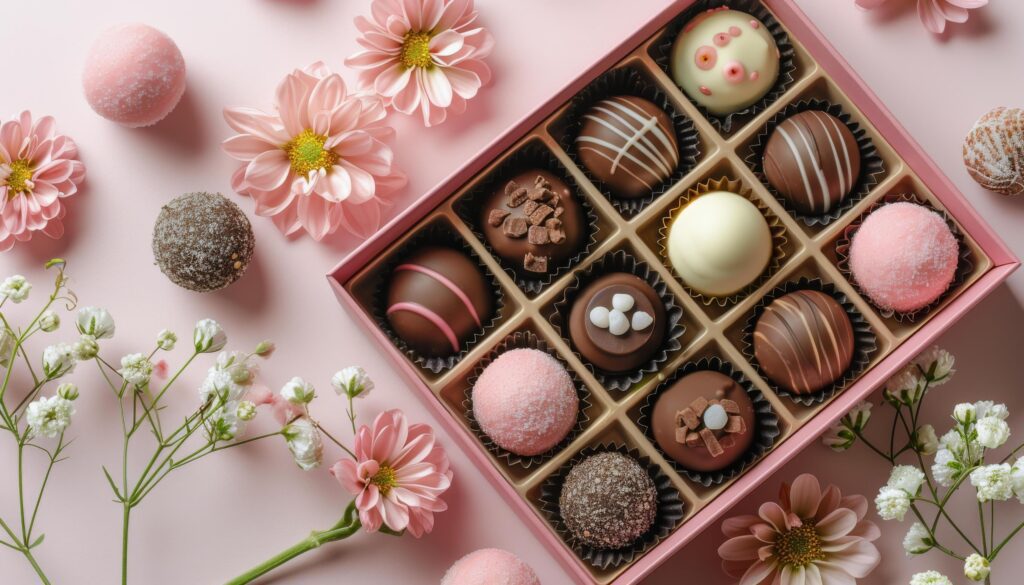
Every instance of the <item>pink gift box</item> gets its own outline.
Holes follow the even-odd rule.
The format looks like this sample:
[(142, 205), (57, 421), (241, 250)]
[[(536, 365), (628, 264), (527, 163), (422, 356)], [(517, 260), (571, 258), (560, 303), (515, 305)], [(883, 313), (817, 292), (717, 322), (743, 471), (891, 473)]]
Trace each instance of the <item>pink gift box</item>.
[[(677, 0), (635, 33), (590, 66), (562, 90), (502, 134), (470, 162), (417, 201), (347, 257), (328, 274), (328, 280), (341, 301), (390, 357), (425, 403), (462, 449), (578, 583), (635, 584), (717, 519), (922, 350), (1004, 280), (1020, 263), (969, 205), (963, 196), (919, 147), (791, 0), (761, 0), (797, 44), (798, 79), (770, 109), (777, 112), (787, 103), (806, 97), (826, 97), (854, 106), (860, 119), (870, 125), (875, 141), (887, 143), (885, 149), (902, 162), (882, 179), (877, 189), (891, 194), (925, 189), (956, 223), (974, 256), (974, 270), (953, 295), (915, 324), (900, 324), (873, 312), (869, 321), (885, 334), (880, 341), (881, 356), (851, 385), (820, 406), (804, 409), (792, 407), (783, 419), (786, 429), (775, 447), (735, 479), (709, 491), (696, 484), (682, 493), (688, 509), (686, 519), (666, 538), (635, 561), (613, 570), (595, 570), (582, 561), (552, 528), (551, 524), (495, 460), (457, 412), (427, 385), (428, 375), (398, 350), (351, 288), (353, 281), (431, 213), (521, 139), (558, 112), (567, 101), (602, 73), (656, 44), (661, 30), (687, 10), (695, 0)], [(718, 135), (706, 140), (705, 148), (743, 150), (755, 133), (746, 126), (729, 135)], [(681, 181), (689, 186), (716, 174), (738, 172), (742, 180), (755, 181), (740, 164), (721, 172), (721, 165), (700, 164)], [(793, 223), (801, 241), (824, 240), (823, 251), (842, 236), (836, 229), (823, 228), (819, 231)], [(809, 265), (836, 263), (836, 257), (821, 251), (799, 261)], [(801, 275), (801, 268), (794, 268), (776, 285)], [(639, 235), (653, 221), (641, 218), (635, 229)], [(855, 217), (867, 210), (866, 202), (845, 215)], [(490, 335), (479, 343), (491, 347), (500, 340)], [(684, 112), (694, 118), (701, 116), (691, 104)], [(662, 84), (671, 83), (663, 73), (652, 73)], [(698, 125), (702, 136), (709, 133), (706, 122)], [(872, 311), (862, 300), (858, 306), (865, 313)], [(767, 285), (755, 294), (762, 295), (774, 286)], [(635, 407), (623, 408), (620, 419)], [(714, 313), (706, 321), (718, 320)], [(825, 273), (836, 274), (832, 266)]]

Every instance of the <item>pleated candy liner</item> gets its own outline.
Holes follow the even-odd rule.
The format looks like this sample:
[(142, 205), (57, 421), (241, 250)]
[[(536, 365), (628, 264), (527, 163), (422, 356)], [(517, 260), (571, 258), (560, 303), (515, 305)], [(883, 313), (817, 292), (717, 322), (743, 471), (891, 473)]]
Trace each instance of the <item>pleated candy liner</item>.
[[(760, 133), (755, 136), (749, 148), (745, 161), (768, 191), (780, 202), (789, 214), (809, 226), (827, 226), (847, 212), (867, 196), (878, 183), (885, 170), (885, 165), (867, 132), (844, 111), (841, 106), (823, 100), (813, 99), (789, 105), (769, 120)], [(860, 173), (856, 179), (855, 184), (845, 199), (827, 214), (819, 215), (805, 215), (800, 212), (768, 182), (764, 171), (763, 160), (768, 141), (778, 126), (787, 119), (805, 111), (819, 111), (832, 115), (846, 125), (852, 133), (858, 145), (861, 160)]]
[[(739, 180), (723, 177), (705, 181), (689, 189), (685, 195), (680, 198), (677, 204), (662, 221), (662, 226), (659, 230), (658, 246), (664, 266), (669, 269), (687, 292), (706, 306), (714, 304), (723, 307), (739, 302), (758, 288), (780, 269), (786, 256), (785, 246), (788, 241), (787, 231), (779, 218)], [(768, 265), (758, 278), (739, 291), (727, 296), (715, 296), (707, 295), (690, 287), (677, 272), (669, 259), (668, 250), (668, 235), (674, 219), (689, 203), (701, 196), (713, 191), (726, 191), (742, 196), (754, 204), (766, 219), (771, 233), (773, 248)]]
[[(955, 222), (947, 213), (936, 208), (928, 202), (910, 193), (903, 193), (896, 195), (890, 195), (877, 202), (845, 229), (840, 239), (836, 242), (837, 264), (839, 269), (862, 297), (866, 299), (878, 312), (884, 318), (891, 318), (902, 324), (912, 324), (940, 305), (954, 291), (962, 286), (975, 267), (971, 251), (964, 241), (964, 236)], [(849, 253), (852, 240), (865, 219), (872, 213), (885, 205), (897, 202), (908, 202), (921, 205), (937, 213), (945, 220), (958, 244), (959, 252), (958, 264), (952, 281), (945, 291), (934, 301), (926, 306), (911, 312), (900, 312), (880, 307), (862, 289), (856, 281), (849, 266)]]
[[(743, 354), (776, 395), (788, 398), (794, 402), (806, 406), (811, 406), (822, 403), (848, 387), (865, 371), (877, 347), (877, 338), (867, 321), (846, 296), (833, 285), (816, 278), (803, 277), (797, 281), (790, 281), (776, 288), (768, 294), (756, 305), (743, 330)], [(765, 310), (775, 299), (799, 290), (811, 290), (821, 292), (830, 296), (845, 310), (851, 322), (854, 339), (854, 351), (851, 363), (842, 377), (831, 385), (813, 394), (797, 394), (781, 388), (768, 378), (755, 357), (754, 350), (754, 331), (758, 321)]]
[[(442, 224), (434, 223), (425, 227), (407, 241), (397, 250), (393, 252), (380, 270), (379, 281), (375, 288), (374, 301), (372, 315), (377, 324), (397, 348), (419, 367), (436, 374), (452, 368), (484, 337), (496, 326), (504, 309), (504, 293), (495, 277), (465, 241)], [(426, 357), (416, 351), (397, 335), (386, 316), (388, 292), (394, 269), (397, 265), (414, 252), (427, 246), (446, 247), (461, 251), (475, 261), (490, 284), (494, 297), (494, 313), (491, 319), (469, 339), (463, 342), (460, 353), (445, 357)]]
[[(599, 77), (586, 87), (572, 99), (566, 118), (567, 122), (560, 143), (563, 149), (587, 177), (625, 218), (631, 218), (641, 211), (685, 176), (696, 164), (701, 155), (699, 138), (692, 120), (674, 107), (665, 94), (655, 85), (646, 79), (635, 66), (627, 66), (610, 71)], [(618, 196), (583, 165), (576, 150), (575, 141), (581, 131), (584, 115), (599, 101), (616, 96), (632, 96), (647, 99), (662, 109), (671, 118), (678, 144), (679, 164), (673, 173), (647, 195), (639, 198), (629, 199)]]
[[(737, 476), (773, 447), (776, 439), (780, 434), (779, 419), (762, 392), (758, 389), (729, 363), (716, 357), (686, 363), (656, 388), (647, 398), (640, 411), (637, 423), (652, 444), (672, 466), (675, 471), (693, 481), (706, 487), (720, 484)], [(751, 399), (756, 417), (756, 439), (744, 455), (728, 466), (720, 470), (709, 472), (700, 472), (688, 469), (677, 462), (660, 448), (654, 436), (652, 425), (652, 413), (658, 398), (676, 382), (688, 375), (700, 371), (714, 371), (726, 375), (740, 385)]]
[[(543, 512), (557, 533), (583, 561), (600, 570), (618, 567), (631, 562), (653, 548), (681, 523), (685, 512), (685, 504), (669, 478), (660, 467), (641, 455), (639, 451), (618, 443), (608, 443), (587, 447), (547, 478), (541, 487), (539, 498)], [(657, 509), (654, 523), (650, 530), (635, 541), (632, 546), (618, 549), (599, 549), (588, 545), (575, 538), (562, 519), (559, 500), (564, 483), (571, 469), (588, 457), (605, 452), (616, 452), (636, 460), (650, 475), (657, 493)]]
[(728, 134), (766, 109), (783, 95), (795, 81), (794, 74), (796, 70), (795, 51), (789, 37), (782, 26), (762, 3), (756, 0), (698, 0), (687, 10), (669, 24), (660, 40), (652, 48), (652, 55), (658, 65), (672, 79), (671, 64), (672, 47), (677, 36), (690, 21), (703, 12), (722, 6), (728, 6), (732, 9), (750, 14), (762, 22), (775, 40), (780, 55), (779, 74), (775, 84), (762, 99), (747, 108), (722, 116), (717, 116), (687, 96), (690, 101), (720, 133)]
[[(563, 450), (585, 429), (591, 419), (585, 412), (592, 404), (590, 400), (590, 392), (566, 362), (541, 338), (529, 331), (518, 331), (507, 337), (478, 363), (469, 379), (463, 403), (465, 417), (469, 423), (470, 428), (487, 450), (500, 459), (504, 459), (509, 466), (517, 466), (527, 469), (544, 463)], [(572, 379), (579, 401), (579, 405), (576, 424), (558, 444), (543, 454), (532, 456), (526, 456), (515, 454), (500, 447), (484, 432), (475, 418), (473, 410), (472, 391), (484, 370), (502, 354), (513, 349), (532, 349), (541, 351), (555, 358), (565, 369)]]
[[(635, 384), (641, 381), (646, 374), (657, 372), (669, 355), (682, 347), (680, 339), (686, 329), (682, 321), (683, 309), (676, 304), (675, 298), (655, 271), (645, 263), (637, 260), (624, 250), (618, 250), (603, 257), (581, 273), (566, 287), (560, 300), (554, 304), (555, 312), (550, 322), (572, 349), (574, 354), (594, 375), (607, 390), (626, 392)], [(570, 312), (582, 289), (599, 277), (618, 272), (633, 274), (646, 282), (652, 287), (664, 304), (667, 322), (665, 340), (646, 365), (632, 372), (617, 374), (605, 372), (593, 365), (577, 351), (570, 335), (569, 324)]]
[[(479, 185), (455, 203), (455, 209), (460, 218), (473, 232), (495, 259), (524, 292), (535, 295), (540, 293), (558, 277), (568, 272), (588, 254), (597, 242), (598, 217), (591, 204), (569, 172), (558, 161), (552, 152), (537, 141), (522, 147), (489, 173)], [(548, 171), (566, 182), (586, 216), (587, 238), (583, 248), (563, 265), (557, 266), (555, 270), (531, 279), (522, 278), (515, 269), (497, 254), (481, 230), (480, 221), (480, 208), (482, 201), (520, 172), (535, 168)]]

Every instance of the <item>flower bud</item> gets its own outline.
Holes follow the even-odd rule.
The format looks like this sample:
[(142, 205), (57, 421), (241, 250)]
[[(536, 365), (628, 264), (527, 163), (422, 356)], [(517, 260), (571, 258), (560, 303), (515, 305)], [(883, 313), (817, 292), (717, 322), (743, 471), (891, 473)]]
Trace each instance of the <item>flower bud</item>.
[(938, 448), (938, 439), (933, 426), (929, 424), (925, 424), (920, 427), (914, 435), (914, 446), (915, 450), (923, 455), (932, 455), (936, 453)]
[(236, 415), (241, 421), (249, 421), (256, 417), (257, 412), (256, 405), (250, 401), (243, 401), (238, 404)]
[(367, 395), (374, 387), (373, 382), (363, 368), (356, 366), (352, 366), (339, 371), (333, 376), (331, 382), (336, 392), (340, 395), (345, 395), (351, 398)]
[(157, 340), (157, 345), (161, 350), (168, 351), (173, 350), (178, 339), (177, 335), (173, 332), (163, 328), (158, 335)]
[(95, 307), (84, 307), (79, 310), (77, 317), (76, 325), (80, 333), (84, 335), (90, 335), (97, 339), (112, 338), (115, 332), (115, 324), (109, 312), (104, 309)]
[(969, 425), (976, 421), (976, 412), (975, 405), (970, 403), (960, 403), (955, 406), (953, 413), (953, 418), (958, 422), (965, 426)]
[(268, 340), (264, 340), (258, 344), (254, 352), (257, 355), (263, 358), (268, 358), (272, 355), (276, 348), (276, 346), (273, 342)]
[(862, 401), (853, 407), (841, 420), (842, 424), (856, 433), (863, 431), (871, 417), (871, 412), (872, 404), (866, 401)]
[(95, 358), (99, 352), (99, 346), (95, 339), (92, 335), (84, 334), (73, 346), (74, 357), (79, 361), (85, 361)]
[(964, 566), (964, 574), (969, 579), (977, 582), (984, 581), (990, 574), (990, 563), (988, 559), (976, 553), (967, 557)]
[(10, 331), (4, 328), (0, 330), (0, 367), (5, 368), (9, 368), (15, 345), (15, 337)]
[(45, 348), (42, 357), (42, 363), (43, 371), (47, 379), (56, 379), (74, 370), (76, 364), (72, 346), (64, 343), (58, 343)]
[(15, 304), (19, 303), (27, 299), (32, 286), (22, 275), (13, 275), (3, 280), (0, 284), (0, 299), (8, 298)]
[(903, 542), (903, 546), (908, 555), (919, 555), (927, 552), (933, 548), (935, 543), (930, 536), (927, 528), (921, 522), (915, 522), (908, 531)]
[(211, 319), (203, 319), (196, 323), (194, 330), (194, 347), (197, 353), (211, 353), (219, 351), (227, 344), (227, 337), (221, 326), (215, 321)]
[(294, 377), (287, 383), (282, 388), (280, 392), (281, 396), (291, 403), (300, 405), (307, 404), (312, 401), (315, 396), (315, 390), (313, 386), (299, 377)]
[(58, 329), (60, 324), (60, 319), (58, 314), (51, 310), (47, 310), (39, 317), (39, 325), (41, 330), (45, 332), (52, 332)]
[(61, 383), (57, 389), (57, 395), (69, 401), (75, 401), (79, 396), (79, 389), (74, 383)]
[(849, 449), (856, 441), (857, 437), (848, 427), (840, 423), (832, 426), (822, 437), (822, 441), (825, 446), (837, 452), (841, 452)]

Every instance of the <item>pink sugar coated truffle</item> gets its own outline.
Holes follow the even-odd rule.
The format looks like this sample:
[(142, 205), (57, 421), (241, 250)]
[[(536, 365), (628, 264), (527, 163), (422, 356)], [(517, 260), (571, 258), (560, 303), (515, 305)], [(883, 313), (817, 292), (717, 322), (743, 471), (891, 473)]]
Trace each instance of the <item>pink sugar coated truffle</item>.
[(548, 354), (536, 349), (513, 349), (502, 354), (484, 369), (472, 391), (473, 413), (483, 432), (502, 448), (521, 456), (532, 456), (546, 452), (559, 443), (575, 425), (578, 416), (579, 400), (571, 377), (560, 363)]
[(850, 269), (858, 285), (879, 308), (903, 313), (918, 310), (932, 303), (944, 293), (953, 281), (959, 258), (958, 243), (943, 217), (924, 206), (908, 202), (898, 202), (883, 206), (869, 215), (854, 235), (850, 251)]
[(103, 32), (95, 42), (87, 55), (82, 79), (86, 99), (94, 111), (104, 118), (129, 127), (149, 126), (163, 119), (174, 109), (185, 91), (186, 69), (182, 54), (172, 39), (162, 32), (145, 24), (136, 23), (117, 25)]
[(442, 578), (441, 585), (540, 585), (540, 581), (532, 569), (515, 555), (506, 551), (492, 548), (478, 550), (467, 555), (455, 563)]

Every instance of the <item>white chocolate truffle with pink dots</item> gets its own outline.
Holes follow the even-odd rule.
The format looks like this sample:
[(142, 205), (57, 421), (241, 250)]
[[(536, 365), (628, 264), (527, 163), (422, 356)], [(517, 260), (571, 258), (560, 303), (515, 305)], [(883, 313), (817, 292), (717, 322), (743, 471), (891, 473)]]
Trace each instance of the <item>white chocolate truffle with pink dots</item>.
[(441, 585), (541, 585), (539, 580), (532, 568), (513, 554), (503, 550), (491, 548), (478, 550), (465, 556), (454, 564), (442, 578)]
[(670, 71), (675, 81), (689, 97), (715, 115), (722, 116), (745, 109), (761, 100), (777, 81), (780, 67), (780, 54), (774, 38), (763, 23), (751, 15), (724, 6), (703, 12), (688, 23), (677, 37), (672, 48)]
[(86, 58), (82, 79), (85, 96), (92, 109), (102, 117), (128, 127), (141, 127), (153, 125), (167, 116), (178, 104), (186, 88), (186, 70), (184, 58), (174, 41), (161, 31), (141, 23), (117, 25), (104, 31), (93, 44)]

